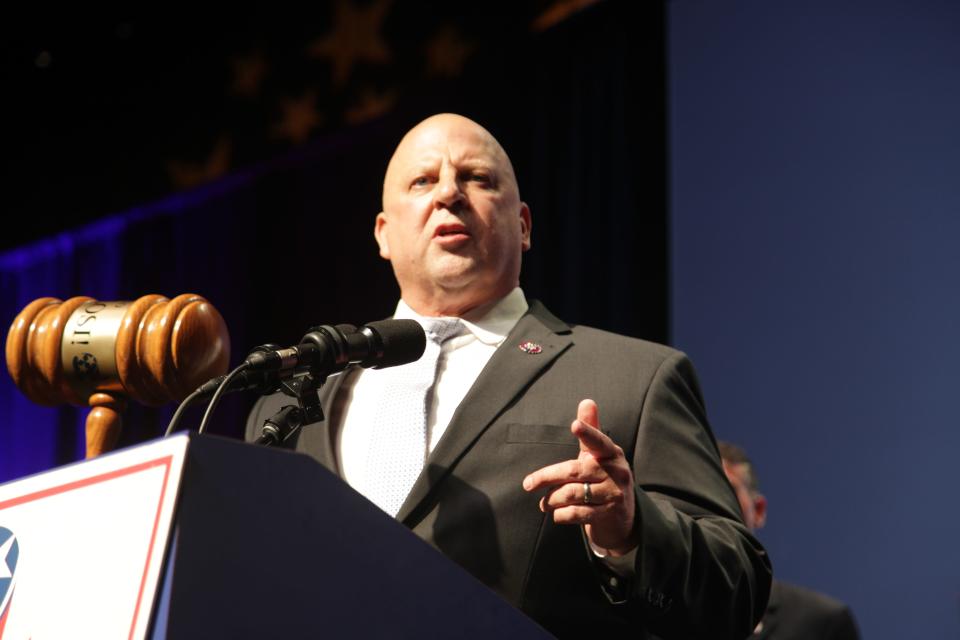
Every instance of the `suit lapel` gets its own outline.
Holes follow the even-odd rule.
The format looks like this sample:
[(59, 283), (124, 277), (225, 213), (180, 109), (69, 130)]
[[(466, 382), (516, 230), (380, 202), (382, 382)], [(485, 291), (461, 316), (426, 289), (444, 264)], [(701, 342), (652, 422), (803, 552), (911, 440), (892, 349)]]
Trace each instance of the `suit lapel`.
[[(502, 412), (532, 381), (572, 343), (569, 327), (553, 316), (537, 301), (533, 301), (528, 311), (520, 320), (491, 358), (455, 412), (444, 434), (428, 458), (423, 472), (418, 478), (397, 515), (397, 519), (410, 527), (416, 524), (414, 514), (416, 508), (442, 480), (459, 459)], [(528, 341), (543, 348), (540, 353), (529, 353), (518, 346)], [(439, 469), (440, 473), (427, 473), (430, 468)]]

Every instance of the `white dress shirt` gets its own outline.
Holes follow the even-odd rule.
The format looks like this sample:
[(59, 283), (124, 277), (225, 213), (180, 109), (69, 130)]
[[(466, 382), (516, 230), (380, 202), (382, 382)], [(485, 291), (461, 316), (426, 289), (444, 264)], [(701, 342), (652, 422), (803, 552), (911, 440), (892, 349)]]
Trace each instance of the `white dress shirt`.
[[(529, 307), (519, 286), (499, 301), (472, 311), (461, 318), (466, 330), (461, 334), (443, 343), (437, 369), (437, 378), (428, 408), (427, 425), (428, 452), (432, 452), (446, 430), (455, 411), (493, 354)], [(388, 376), (404, 376), (404, 365), (379, 370), (357, 369), (342, 384), (329, 420), (336, 433), (337, 456), (341, 471), (347, 482), (361, 493), (365, 493), (367, 457), (376, 409)], [(402, 299), (397, 306), (394, 318), (422, 320)]]

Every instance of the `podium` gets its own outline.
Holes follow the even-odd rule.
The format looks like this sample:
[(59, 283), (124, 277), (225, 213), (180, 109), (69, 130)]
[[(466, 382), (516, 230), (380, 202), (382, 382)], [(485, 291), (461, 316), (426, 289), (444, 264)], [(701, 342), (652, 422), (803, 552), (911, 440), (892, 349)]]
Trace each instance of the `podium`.
[(309, 457), (217, 437), (183, 433), (0, 485), (0, 639), (126, 638), (547, 638), (551, 635)]

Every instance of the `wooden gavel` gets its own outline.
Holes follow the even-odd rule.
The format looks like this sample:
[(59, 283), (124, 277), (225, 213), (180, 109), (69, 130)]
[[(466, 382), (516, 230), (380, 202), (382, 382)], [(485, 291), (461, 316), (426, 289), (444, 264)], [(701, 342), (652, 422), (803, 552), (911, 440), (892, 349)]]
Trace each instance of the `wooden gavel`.
[(86, 458), (92, 458), (115, 447), (122, 425), (121, 414), (128, 398), (149, 406), (157, 406), (173, 400), (180, 401), (209, 379), (225, 373), (229, 362), (230, 344), (228, 330), (220, 313), (203, 297), (185, 293), (171, 299), (153, 293), (131, 302), (101, 302), (89, 297), (74, 297), (64, 301), (50, 297), (34, 300), (17, 315), (9, 329), (6, 345), (7, 368), (19, 389), (31, 400), (41, 405), (52, 406), (64, 403), (92, 407), (86, 421)]

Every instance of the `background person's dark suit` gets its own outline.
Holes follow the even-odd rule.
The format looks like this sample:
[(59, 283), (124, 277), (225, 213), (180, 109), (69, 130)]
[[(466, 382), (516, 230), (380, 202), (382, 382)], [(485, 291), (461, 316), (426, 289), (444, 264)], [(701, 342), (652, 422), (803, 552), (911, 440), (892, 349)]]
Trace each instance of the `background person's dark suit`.
[[(535, 302), (495, 353), (461, 404), (396, 518), (554, 633), (563, 636), (583, 627), (593, 632), (646, 630), (667, 637), (745, 637), (766, 601), (770, 565), (762, 548), (739, 521), (736, 498), (725, 481), (692, 366), (682, 354), (670, 348), (582, 327), (569, 327)], [(576, 457), (579, 445), (568, 429), (579, 400), (588, 397), (598, 401), (602, 428), (625, 450), (639, 488), (637, 518), (642, 534), (631, 585), (597, 573), (598, 563), (591, 562), (580, 527), (556, 525), (536, 507), (539, 496), (522, 491), (523, 476), (545, 465)], [(323, 423), (304, 428), (293, 445), (338, 473), (333, 437)], [(254, 437), (263, 421), (291, 399), (274, 395), (256, 406), (248, 424), (248, 438)], [(343, 377), (336, 375), (320, 392), (326, 412)], [(542, 354), (527, 353), (517, 346), (528, 341), (542, 345)], [(611, 596), (628, 592), (629, 604), (611, 604)], [(708, 628), (690, 628), (693, 619), (704, 620)]]
[(853, 616), (848, 606), (842, 602), (820, 593), (795, 585), (775, 580), (772, 586), (768, 607), (763, 619), (763, 625), (759, 633), (752, 636), (758, 640), (859, 640), (860, 636)]

